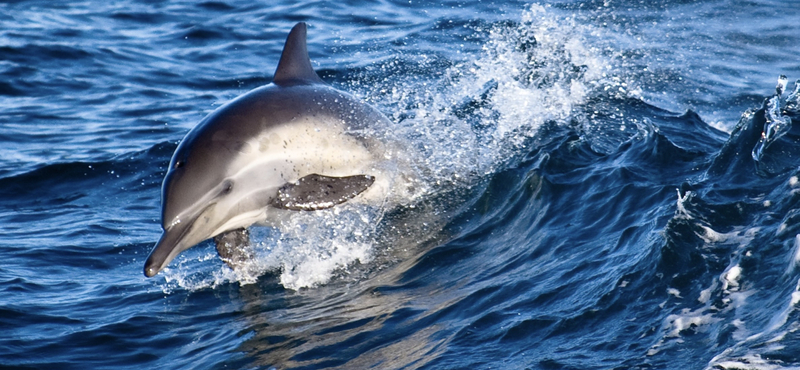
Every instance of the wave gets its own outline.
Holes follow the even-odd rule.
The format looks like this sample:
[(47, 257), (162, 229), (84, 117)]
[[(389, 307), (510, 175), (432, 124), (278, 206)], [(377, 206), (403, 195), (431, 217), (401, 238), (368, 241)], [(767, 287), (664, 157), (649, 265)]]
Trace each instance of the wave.
[(97, 193), (97, 189), (106, 189), (106, 192), (133, 191), (142, 188), (150, 189), (159, 186), (171, 155), (176, 143), (162, 142), (147, 150), (117, 156), (107, 160), (91, 162), (81, 161), (49, 164), (25, 173), (0, 178), (0, 204), (10, 207), (30, 206), (32, 202), (41, 207), (59, 206), (73, 202), (90, 195), (96, 197), (109, 196), (109, 193)]
[[(210, 242), (186, 251), (157, 279), (142, 278), (141, 264), (159, 233), (159, 189), (174, 143), (208, 109), (243, 90), (267, 81), (270, 57), (276, 59), (289, 17), (269, 15), (296, 11), (311, 3), (268, 6), (209, 2), (185, 7), (135, 4), (120, 8), (77, 11), (33, 18), (34, 24), (57, 29), (52, 35), (18, 35), (37, 27), (11, 27), (35, 12), (17, 7), (5, 36), (25, 42), (8, 46), (11, 58), (2, 73), (13, 77), (0, 87), (10, 121), (0, 136), (8, 144), (0, 171), (0, 220), (4, 258), (0, 281), (10, 297), (0, 309), (0, 321), (10, 330), (3, 359), (11, 365), (38, 367), (116, 366), (227, 367), (483, 368), (488, 367), (612, 368), (775, 368), (796, 366), (800, 293), (800, 171), (797, 166), (798, 90), (788, 91), (783, 77), (775, 94), (737, 92), (749, 82), (730, 78), (754, 67), (725, 63), (697, 73), (724, 72), (721, 77), (691, 80), (699, 51), (672, 56), (674, 43), (662, 43), (666, 26), (674, 39), (708, 35), (679, 29), (706, 26), (706, 22), (677, 21), (630, 2), (527, 7), (516, 22), (474, 10), (505, 6), (478, 2), (442, 12), (434, 6), (380, 4), (355, 16), (346, 14), (362, 4), (348, 4), (319, 19), (310, 44), (338, 54), (335, 62), (316, 57), (325, 78), (344, 90), (353, 91), (391, 115), (397, 127), (386, 134), (404, 144), (428, 185), (422, 202), (397, 209), (346, 207), (295, 216), (279, 228), (253, 228), (257, 251), (252, 270), (234, 273), (219, 260)], [(701, 116), (704, 107), (724, 107), (724, 115), (763, 99), (731, 128)], [(663, 3), (655, 6), (709, 15), (720, 5)], [(662, 109), (670, 98), (700, 103), (700, 110), (677, 112)], [(38, 63), (21, 52), (26, 44), (42, 55), (66, 53), (66, 59)], [(239, 49), (258, 59), (220, 64), (220, 55)], [(221, 25), (232, 20), (254, 23), (229, 36)], [(759, 55), (781, 56), (793, 50), (781, 50), (760, 47)], [(398, 19), (374, 20), (373, 12), (398, 14)], [(717, 36), (687, 42), (694, 46), (717, 42)], [(344, 24), (349, 20), (373, 26), (369, 30)], [(81, 22), (109, 14), (110, 22)], [(631, 24), (634, 35), (613, 34)], [(102, 33), (98, 26), (115, 26), (113, 35)], [(623, 39), (644, 34), (644, 42)], [(39, 42), (56, 34), (60, 42)], [(724, 47), (739, 50), (743, 45), (733, 42)], [(715, 58), (715, 50), (699, 54)]]

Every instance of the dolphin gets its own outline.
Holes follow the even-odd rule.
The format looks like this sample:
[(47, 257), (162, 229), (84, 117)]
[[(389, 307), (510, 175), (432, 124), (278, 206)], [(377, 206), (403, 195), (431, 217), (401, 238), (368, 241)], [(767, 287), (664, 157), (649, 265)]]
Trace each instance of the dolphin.
[(249, 242), (247, 227), (257, 223), (269, 224), (292, 212), (327, 209), (345, 202), (384, 202), (396, 176), (384, 162), (393, 155), (392, 147), (372, 133), (381, 132), (390, 126), (390, 121), (375, 108), (324, 83), (313, 69), (307, 52), (305, 23), (297, 23), (289, 33), (272, 82), (242, 95), (213, 111), (186, 135), (175, 151), (162, 185), (162, 235), (145, 262), (144, 273), (147, 277), (155, 276), (181, 252), (207, 239), (214, 238), (220, 257), (234, 269), (253, 256), (245, 247)]

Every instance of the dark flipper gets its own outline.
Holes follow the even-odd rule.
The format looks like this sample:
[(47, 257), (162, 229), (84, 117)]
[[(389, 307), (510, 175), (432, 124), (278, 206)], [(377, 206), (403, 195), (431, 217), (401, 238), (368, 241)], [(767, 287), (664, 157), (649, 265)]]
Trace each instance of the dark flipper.
[(235, 269), (253, 258), (254, 254), (250, 244), (248, 229), (237, 229), (218, 235), (214, 239), (218, 253), (223, 260), (233, 269)]
[(310, 211), (330, 208), (351, 199), (364, 191), (374, 182), (375, 178), (368, 175), (359, 175), (344, 177), (332, 177), (315, 174), (310, 174), (293, 183), (288, 183), (279, 188), (277, 196), (271, 204), (278, 208)]

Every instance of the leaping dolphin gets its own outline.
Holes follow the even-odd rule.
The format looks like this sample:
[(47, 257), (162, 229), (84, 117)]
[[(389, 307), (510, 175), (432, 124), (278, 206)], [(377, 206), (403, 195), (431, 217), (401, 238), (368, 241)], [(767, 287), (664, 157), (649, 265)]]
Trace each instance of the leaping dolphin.
[(236, 249), (248, 241), (247, 226), (277, 217), (280, 212), (326, 209), (355, 198), (361, 201), (374, 201), (386, 196), (391, 174), (382, 169), (381, 163), (386, 161), (388, 146), (365, 132), (367, 128), (388, 127), (390, 123), (378, 110), (324, 83), (314, 71), (307, 52), (305, 23), (298, 23), (289, 33), (272, 83), (255, 89), (229, 102), (211, 113), (187, 134), (174, 153), (162, 186), (162, 235), (145, 262), (144, 274), (151, 278), (164, 268), (181, 252), (209, 238), (214, 238), (220, 255), (233, 269), (250, 255)]

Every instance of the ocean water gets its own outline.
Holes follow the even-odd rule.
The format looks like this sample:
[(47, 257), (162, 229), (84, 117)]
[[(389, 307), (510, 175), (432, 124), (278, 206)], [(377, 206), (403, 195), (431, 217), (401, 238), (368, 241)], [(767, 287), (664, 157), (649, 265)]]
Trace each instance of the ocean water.
[[(93, 1), (53, 2), (23, 0), (0, 3), (0, 265), (0, 368), (19, 369), (363, 369), (787, 369), (800, 367), (800, 128), (800, 95), (794, 81), (800, 78), (800, 5), (795, 1), (415, 1)], [(236, 273), (224, 266), (209, 240), (187, 251), (153, 279), (142, 276), (143, 263), (160, 234), (160, 185), (171, 156), (181, 138), (208, 113), (233, 98), (270, 81), (288, 30), (298, 21), (309, 22), (309, 52), (316, 70), (327, 83), (362, 98), (386, 114), (395, 126), (386, 134), (405, 147), (407, 158), (424, 176), (417, 203), (380, 211), (346, 204), (325, 211), (299, 213), (278, 228), (252, 227), (256, 253), (251, 270)]]

